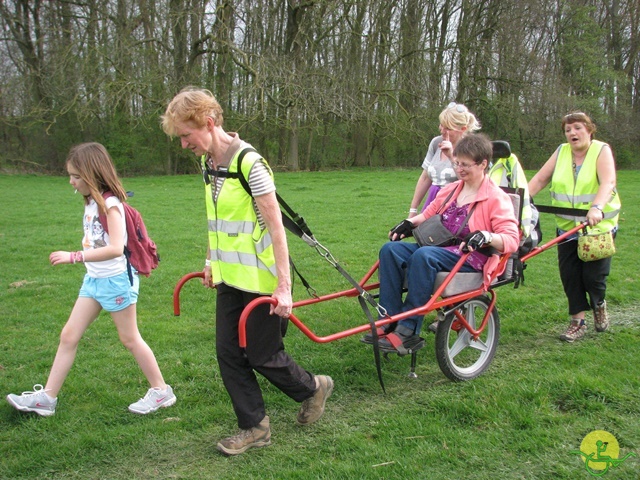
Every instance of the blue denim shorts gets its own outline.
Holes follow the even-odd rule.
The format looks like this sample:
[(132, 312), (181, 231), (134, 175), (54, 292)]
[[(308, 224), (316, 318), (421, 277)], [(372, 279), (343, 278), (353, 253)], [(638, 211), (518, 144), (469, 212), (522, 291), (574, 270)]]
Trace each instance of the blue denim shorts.
[(106, 278), (96, 278), (85, 275), (84, 280), (79, 293), (80, 297), (94, 298), (101, 305), (103, 309), (109, 312), (120, 311), (137, 302), (139, 287), (139, 278), (137, 274), (133, 276), (134, 284), (131, 285), (127, 271), (118, 275)]

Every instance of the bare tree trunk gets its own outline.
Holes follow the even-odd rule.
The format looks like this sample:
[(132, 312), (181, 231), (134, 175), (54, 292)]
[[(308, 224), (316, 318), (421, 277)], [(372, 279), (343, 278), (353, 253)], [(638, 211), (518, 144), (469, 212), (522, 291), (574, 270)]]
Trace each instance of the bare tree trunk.
[(299, 117), (295, 108), (291, 110), (291, 120), (289, 132), (288, 165), (291, 170), (296, 171), (300, 170), (299, 165)]
[(31, 98), (25, 99), (27, 104), (31, 106), (31, 111), (27, 117), (27, 124), (34, 129), (35, 138), (31, 139), (37, 150), (36, 154), (45, 160), (49, 170), (56, 171), (60, 168), (59, 157), (52, 137), (47, 134), (45, 121), (52, 116), (53, 101), (47, 92), (46, 83), (48, 73), (45, 65), (44, 32), (40, 21), (42, 10), (46, 7), (41, 0), (15, 0), (14, 5), (15, 9), (13, 13), (0, 2), (0, 13), (8, 26), (12, 37), (19, 48), (24, 66), (23, 74), (26, 81)]

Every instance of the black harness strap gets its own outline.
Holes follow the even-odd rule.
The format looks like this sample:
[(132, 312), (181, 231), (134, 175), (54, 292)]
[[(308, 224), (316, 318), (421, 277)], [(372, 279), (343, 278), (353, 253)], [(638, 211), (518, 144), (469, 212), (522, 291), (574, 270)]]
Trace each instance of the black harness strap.
[(317, 292), (316, 291), (302, 275), (297, 268), (294, 263), (291, 257), (289, 258), (290, 266), (291, 268), (300, 279), (303, 285), (311, 297), (318, 298)]
[[(367, 304), (368, 303), (376, 310), (379, 316), (386, 317), (387, 313), (383, 306), (379, 305), (373, 296), (369, 293), (354, 279), (346, 272), (329, 251), (317, 241), (304, 219), (289, 206), (276, 191), (276, 196), (281, 208), (282, 220), (285, 227), (312, 247), (334, 267), (338, 270), (345, 279), (358, 291), (360, 304), (368, 319), (372, 334), (374, 354), (378, 378), (383, 391), (386, 393), (381, 370), (380, 353), (378, 343), (377, 327), (375, 325), (375, 320)], [(248, 181), (242, 173), (242, 160), (248, 152), (258, 152), (249, 146), (240, 152), (237, 161), (237, 172), (220, 172), (216, 171), (210, 172), (208, 168), (205, 174), (205, 181), (210, 180), (206, 176), (223, 176), (229, 178), (238, 178), (246, 192), (253, 197)], [(300, 274), (290, 258), (290, 266), (299, 277), (310, 295), (317, 298), (316, 292)]]
[(540, 205), (536, 204), (536, 207), (539, 212), (555, 214), (561, 214), (582, 217), (586, 217), (588, 210), (574, 208), (562, 207), (551, 206), (545, 205)]

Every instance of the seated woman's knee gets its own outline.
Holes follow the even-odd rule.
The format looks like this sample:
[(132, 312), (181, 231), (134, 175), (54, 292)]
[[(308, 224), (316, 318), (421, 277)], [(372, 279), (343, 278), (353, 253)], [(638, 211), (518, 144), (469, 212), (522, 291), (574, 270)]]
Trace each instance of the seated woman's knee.
[(379, 253), (380, 257), (386, 256), (390, 254), (398, 244), (397, 242), (388, 242), (382, 245)]

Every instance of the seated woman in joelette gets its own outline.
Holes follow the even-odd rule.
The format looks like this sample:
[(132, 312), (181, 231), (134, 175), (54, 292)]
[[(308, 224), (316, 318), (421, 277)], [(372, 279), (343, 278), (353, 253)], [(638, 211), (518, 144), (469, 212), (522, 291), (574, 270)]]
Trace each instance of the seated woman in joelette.
[[(390, 241), (381, 248), (379, 255), (380, 296), (379, 302), (391, 316), (417, 308), (427, 303), (432, 294), (437, 273), (451, 270), (463, 254), (463, 249), (471, 252), (460, 272), (483, 272), (486, 282), (498, 266), (500, 256), (494, 252), (509, 253), (517, 251), (519, 240), (519, 227), (510, 198), (486, 174), (492, 155), (492, 144), (486, 136), (479, 134), (469, 134), (460, 140), (455, 148), (453, 165), (460, 180), (444, 187), (425, 211), (402, 222), (388, 233)], [(446, 247), (432, 246), (420, 246), (415, 243), (397, 241), (412, 235), (412, 229), (437, 212), (441, 210), (443, 225), (454, 234), (458, 233), (458, 244)], [(409, 347), (418, 341), (423, 321), (423, 316), (414, 316), (383, 327), (379, 345), (383, 350), (395, 350), (400, 346)], [(403, 302), (402, 295), (406, 276), (408, 291)], [(470, 211), (472, 212), (465, 227), (457, 233)]]

